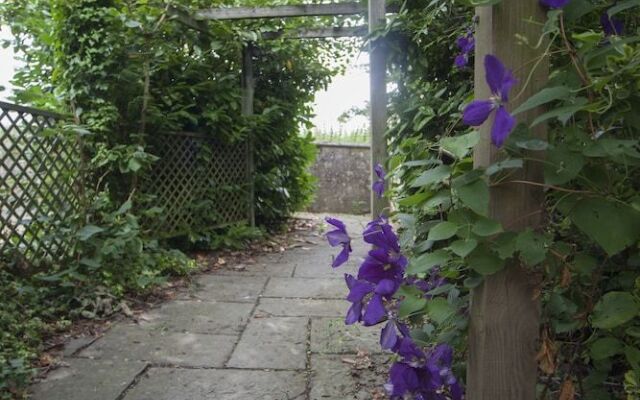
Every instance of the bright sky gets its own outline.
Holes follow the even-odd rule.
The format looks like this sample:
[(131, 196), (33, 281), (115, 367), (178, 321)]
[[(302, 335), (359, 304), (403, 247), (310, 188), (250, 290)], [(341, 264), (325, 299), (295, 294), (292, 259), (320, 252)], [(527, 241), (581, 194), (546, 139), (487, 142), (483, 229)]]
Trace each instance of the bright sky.
[[(11, 94), (11, 86), (9, 83), (13, 75), (15, 68), (19, 65), (17, 60), (15, 60), (13, 51), (11, 47), (3, 48), (0, 45), (0, 86), (4, 86), (6, 90), (0, 92), (0, 100), (6, 100)], [(0, 27), (0, 40), (9, 39), (11, 38), (10, 30), (6, 27)]]
[[(312, 120), (319, 130), (349, 131), (368, 126), (369, 122), (366, 117), (357, 117), (343, 125), (338, 122), (338, 117), (353, 107), (364, 107), (369, 97), (369, 76), (367, 70), (369, 59), (368, 53), (364, 52), (353, 55), (345, 75), (336, 77), (329, 86), (327, 90), (317, 94), (314, 109), (317, 116)], [(0, 100), (7, 100), (11, 95), (11, 86), (9, 82), (13, 75), (15, 69), (20, 63), (15, 59), (12, 47), (4, 48), (0, 47), (0, 86), (4, 86), (6, 90), (0, 92)], [(0, 40), (11, 38), (10, 30), (6, 27), (0, 27)]]
[(365, 52), (354, 55), (344, 76), (336, 76), (326, 91), (320, 92), (316, 95), (315, 107), (316, 117), (312, 120), (318, 129), (327, 131), (332, 129), (337, 132), (342, 129), (346, 131), (369, 126), (368, 118), (364, 117), (357, 117), (342, 126), (337, 120), (339, 116), (353, 107), (364, 107), (369, 99), (370, 90), (368, 69), (369, 59), (369, 54)]

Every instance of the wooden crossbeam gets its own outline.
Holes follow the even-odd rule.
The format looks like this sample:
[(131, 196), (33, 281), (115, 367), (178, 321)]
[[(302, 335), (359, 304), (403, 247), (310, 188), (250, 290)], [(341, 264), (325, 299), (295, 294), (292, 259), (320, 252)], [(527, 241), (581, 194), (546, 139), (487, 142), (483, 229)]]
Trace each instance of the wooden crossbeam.
[(198, 20), (194, 18), (187, 12), (183, 10), (173, 6), (169, 6), (167, 14), (172, 18), (184, 25), (190, 28), (205, 34), (210, 35), (207, 25), (206, 21)]
[(317, 28), (304, 28), (293, 30), (285, 30), (274, 32), (267, 32), (262, 34), (263, 39), (276, 39), (280, 38), (297, 39), (310, 39), (333, 38), (356, 37), (362, 37), (367, 35), (368, 31), (368, 26), (356, 26), (354, 27), (339, 27)]
[(363, 4), (358, 2), (350, 2), (348, 3), (316, 4), (295, 5), (266, 7), (243, 7), (203, 9), (195, 12), (195, 18), (198, 20), (226, 20), (249, 19), (289, 17), (348, 15), (363, 14), (367, 11), (367, 7)]

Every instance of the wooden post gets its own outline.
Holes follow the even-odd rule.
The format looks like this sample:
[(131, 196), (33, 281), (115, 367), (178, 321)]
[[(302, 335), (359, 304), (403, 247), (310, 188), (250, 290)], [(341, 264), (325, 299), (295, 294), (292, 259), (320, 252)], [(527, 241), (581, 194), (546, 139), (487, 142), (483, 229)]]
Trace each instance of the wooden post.
[[(254, 45), (249, 43), (243, 48), (242, 59), (242, 75), (241, 79), (242, 93), (242, 99), (241, 112), (243, 116), (252, 116), (254, 113), (255, 79), (254, 74), (253, 61)], [(255, 170), (254, 161), (254, 146), (253, 131), (249, 135), (247, 146), (247, 174), (250, 181), (249, 196), (249, 206), (248, 217), (251, 227), (255, 226), (255, 179), (254, 174)]]
[[(378, 163), (384, 166), (387, 156), (387, 145), (385, 135), (387, 127), (387, 99), (386, 76), (386, 56), (383, 44), (382, 39), (378, 39), (371, 42), (370, 49), (370, 90), (371, 126), (371, 174), (373, 182), (377, 179), (373, 167)], [(386, 11), (385, 0), (369, 0), (369, 33), (373, 32), (386, 23)], [(384, 199), (380, 199), (372, 192), (371, 199), (371, 211), (373, 219), (379, 217), (389, 203)]]
[[(536, 351), (538, 347), (539, 323), (539, 306), (534, 294), (532, 278), (518, 263), (512, 263), (501, 272), (488, 278), (472, 295), (469, 337), (469, 358), (467, 374), (467, 400), (535, 400), (537, 375)], [(515, 34), (526, 35), (532, 44), (537, 42), (545, 16), (537, 0), (506, 0), (496, 5), (476, 8), (479, 21), (476, 37), (475, 86), (476, 99), (488, 99), (491, 95), (485, 80), (484, 58), (486, 54), (495, 54), (508, 68), (513, 70), (519, 82), (512, 92), (512, 98), (520, 91), (537, 59), (541, 56), (544, 46), (539, 49), (533, 49), (528, 45), (519, 44)], [(541, 189), (530, 185), (505, 184), (491, 189), (490, 217), (499, 220), (507, 230), (537, 229), (542, 221), (542, 211), (544, 195)], [(475, 149), (474, 160), (476, 166), (485, 167), (499, 160), (500, 154), (490, 141), (491, 120), (481, 127), (481, 140)], [(548, 60), (543, 60), (537, 67), (524, 93), (510, 103), (508, 109), (512, 109), (545, 86), (548, 76)], [(543, 182), (542, 164), (527, 162), (519, 176), (512, 178), (536, 182)], [(541, 111), (534, 110), (517, 116), (518, 123), (529, 123)], [(546, 127), (539, 125), (533, 133), (543, 139), (546, 135)], [(531, 18), (539, 23), (530, 23)]]

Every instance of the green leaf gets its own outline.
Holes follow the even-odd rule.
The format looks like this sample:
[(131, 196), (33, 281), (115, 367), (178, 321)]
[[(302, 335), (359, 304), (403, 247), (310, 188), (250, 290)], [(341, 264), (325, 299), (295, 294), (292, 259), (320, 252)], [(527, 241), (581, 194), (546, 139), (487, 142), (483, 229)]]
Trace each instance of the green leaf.
[(86, 241), (96, 234), (97, 234), (106, 230), (102, 228), (94, 225), (86, 225), (78, 231), (76, 235), (77, 235), (78, 239), (82, 241)]
[(595, 241), (611, 256), (615, 255), (629, 246), (636, 244), (640, 239), (640, 213), (631, 207), (602, 198), (585, 198), (575, 203), (569, 211), (565, 212), (579, 229)]
[(609, 358), (614, 356), (623, 352), (623, 343), (617, 339), (612, 337), (606, 337), (597, 340), (590, 345), (590, 353), (591, 357), (595, 360), (601, 360)]
[(580, 153), (570, 151), (566, 146), (559, 146), (548, 151), (547, 158), (544, 168), (545, 182), (550, 185), (562, 185), (572, 180), (578, 176), (585, 164), (585, 157)]
[(608, 329), (612, 329), (625, 323), (637, 316), (640, 311), (640, 307), (633, 296), (629, 293), (625, 292), (608, 292), (597, 303), (594, 308), (592, 319), (592, 325), (597, 328)]
[(492, 236), (496, 234), (501, 233), (503, 230), (502, 226), (499, 222), (492, 220), (488, 218), (480, 218), (474, 225), (472, 229), (473, 233), (479, 236), (485, 237)]
[(427, 305), (427, 301), (424, 297), (410, 296), (406, 296), (399, 306), (398, 315), (401, 318), (406, 318), (418, 312), (423, 309)]
[(531, 230), (527, 230), (518, 234), (516, 241), (516, 248), (520, 253), (520, 257), (525, 264), (529, 266), (534, 266), (545, 260), (547, 252), (546, 241), (544, 236), (536, 233)]
[(575, 104), (556, 108), (553, 110), (543, 114), (536, 118), (530, 126), (533, 127), (541, 123), (553, 118), (558, 118), (561, 122), (565, 123), (570, 118), (577, 112), (583, 110), (588, 102), (588, 100), (584, 98), (576, 99)]
[(415, 187), (430, 186), (434, 184), (439, 183), (450, 177), (451, 173), (451, 167), (447, 165), (442, 165), (426, 171), (412, 182), (411, 187)]
[(571, 91), (568, 87), (564, 86), (558, 86), (554, 87), (548, 88), (543, 89), (539, 92), (532, 96), (528, 99), (515, 110), (514, 110), (512, 114), (515, 115), (532, 109), (542, 105), (553, 101), (567, 98), (571, 95)]
[(496, 255), (496, 254), (484, 247), (477, 247), (467, 258), (467, 262), (470, 268), (482, 275), (491, 275), (496, 273), (503, 269), (505, 265), (505, 261)]
[(524, 163), (522, 159), (507, 159), (509, 160), (504, 160), (493, 164), (486, 169), (484, 173), (488, 176), (491, 176), (503, 170), (508, 169), (518, 169), (523, 167)]
[(611, 17), (621, 12), (634, 7), (640, 6), (640, 0), (627, 0), (625, 1), (619, 1), (616, 5), (612, 7), (607, 10), (607, 14)]
[(629, 346), (625, 346), (624, 351), (625, 356), (627, 360), (632, 367), (636, 372), (640, 372), (640, 349), (633, 347)]
[(458, 225), (448, 221), (444, 221), (433, 227), (429, 232), (428, 236), (428, 240), (436, 241), (449, 239), (455, 235), (459, 228)]
[(414, 274), (427, 272), (436, 266), (441, 266), (447, 264), (451, 258), (451, 255), (446, 251), (441, 249), (420, 256), (413, 260), (412, 259), (409, 266), (407, 269), (407, 274)]
[(516, 240), (518, 235), (514, 232), (504, 232), (498, 236), (494, 242), (493, 250), (496, 251), (499, 257), (506, 260), (513, 256), (517, 249), (516, 246)]
[(405, 198), (398, 201), (398, 204), (404, 207), (409, 207), (417, 205), (423, 202), (432, 196), (433, 196), (433, 193), (425, 192), (420, 192)]
[(476, 130), (464, 135), (452, 137), (446, 137), (440, 140), (440, 145), (443, 150), (451, 154), (458, 159), (461, 159), (467, 156), (472, 148), (479, 142), (479, 134)]
[(484, 216), (488, 216), (489, 206), (489, 199), (490, 197), (488, 185), (483, 179), (479, 179), (474, 182), (460, 187), (456, 187), (457, 194), (462, 203), (478, 214)]
[(441, 324), (445, 322), (455, 315), (457, 309), (450, 304), (449, 304), (447, 300), (441, 297), (439, 297), (428, 301), (426, 305), (427, 313), (431, 320), (439, 324)]
[(527, 150), (538, 151), (542, 151), (548, 149), (549, 143), (546, 141), (539, 139), (528, 139), (524, 140), (520, 140), (516, 142), (516, 146), (523, 149)]
[(477, 247), (478, 243), (475, 239), (468, 239), (466, 240), (459, 240), (452, 243), (449, 248), (452, 252), (460, 257), (465, 258), (472, 251)]

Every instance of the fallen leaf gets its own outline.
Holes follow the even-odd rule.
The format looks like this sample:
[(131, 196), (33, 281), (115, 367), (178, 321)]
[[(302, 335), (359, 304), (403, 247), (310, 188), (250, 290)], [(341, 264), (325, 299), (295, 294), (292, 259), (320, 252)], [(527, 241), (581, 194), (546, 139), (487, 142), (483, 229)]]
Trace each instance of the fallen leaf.
[(543, 332), (542, 344), (541, 348), (536, 357), (536, 361), (539, 363), (539, 367), (542, 371), (548, 375), (554, 374), (556, 368), (555, 363), (555, 345), (553, 341), (549, 338), (547, 331)]
[(568, 267), (565, 266), (562, 272), (560, 286), (564, 288), (568, 287), (571, 283), (572, 280), (571, 273)]
[(574, 400), (575, 398), (575, 387), (572, 379), (569, 376), (564, 382), (562, 386), (560, 391), (559, 400)]

